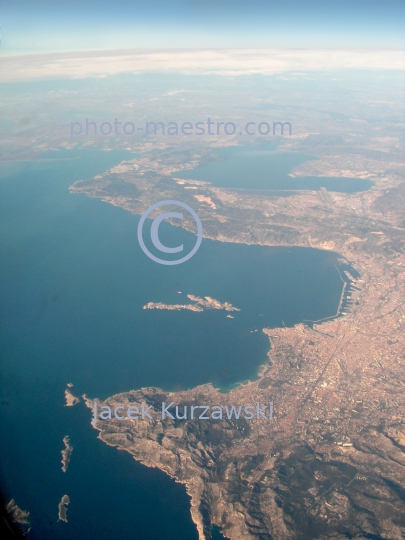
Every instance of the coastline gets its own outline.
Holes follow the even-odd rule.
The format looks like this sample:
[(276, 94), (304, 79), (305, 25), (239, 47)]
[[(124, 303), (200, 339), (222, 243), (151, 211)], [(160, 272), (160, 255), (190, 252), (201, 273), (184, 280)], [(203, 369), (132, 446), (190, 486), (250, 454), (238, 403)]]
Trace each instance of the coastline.
[[(125, 422), (126, 432), (114, 421), (96, 426), (98, 437), (107, 444), (129, 452), (138, 461), (149, 467), (157, 467), (185, 486), (192, 500), (191, 513), (202, 540), (209, 537), (211, 524), (217, 524), (227, 537), (237, 540), (254, 539), (248, 525), (279, 540), (291, 537), (295, 528), (285, 517), (283, 505), (276, 504), (276, 488), (288, 492), (288, 500), (295, 501), (296, 490), (284, 485), (278, 472), (293, 456), (300, 464), (300, 455), (305, 454), (320, 467), (354, 468), (359, 478), (366, 478), (370, 486), (378, 483), (369, 456), (373, 438), (377, 436), (379, 447), (386, 449), (379, 457), (379, 466), (386, 481), (397, 483), (405, 474), (399, 458), (395, 467), (389, 459), (390, 452), (398, 452), (392, 440), (403, 438), (405, 405), (399, 384), (405, 385), (401, 359), (401, 341), (395, 336), (404, 329), (399, 299), (405, 292), (405, 254), (391, 248), (400, 241), (403, 230), (396, 225), (401, 216), (393, 214), (388, 218), (378, 213), (377, 200), (390, 189), (396, 189), (397, 180), (385, 177), (368, 191), (351, 194), (329, 193), (326, 201), (316, 192), (302, 192), (277, 200), (205, 185), (198, 187), (221, 211), (208, 211), (200, 200), (197, 208), (204, 225), (204, 237), (215, 241), (259, 245), (311, 248), (332, 252), (351, 264), (360, 277), (343, 284), (337, 312), (329, 318), (288, 327), (261, 329), (270, 338), (267, 359), (258, 369), (257, 380), (241, 382), (226, 393), (205, 385), (184, 391), (168, 392), (155, 388), (145, 388), (109, 397), (104, 403), (119, 404), (129, 396), (133, 399), (152, 399), (157, 394), (192, 402), (202, 398), (238, 402), (268, 399), (270, 394), (276, 410), (274, 422), (267, 426), (252, 424), (248, 429), (243, 425), (225, 423), (219, 427), (222, 438), (208, 437), (188, 424), (179, 432), (177, 426), (158, 422), (141, 430), (138, 424)], [(156, 195), (154, 187), (142, 192), (145, 197), (142, 202), (124, 197), (107, 196), (101, 191), (94, 191), (76, 183), (70, 191), (86, 193), (140, 215)], [(361, 498), (361, 504), (371, 512), (378, 527), (382, 527), (381, 517), (369, 505), (365, 497), (351, 493), (356, 485), (353, 475), (339, 490), (348, 509), (354, 496)], [(300, 498), (309, 497), (320, 512), (327, 512), (321, 489), (313, 486), (313, 493), (300, 492)], [(241, 227), (243, 212), (247, 208), (256, 212), (256, 222), (247, 230)], [(259, 486), (267, 506), (251, 505), (250, 493)], [(182, 198), (192, 204), (196, 199), (187, 199), (184, 189), (172, 182), (173, 198)], [(376, 229), (375, 236), (359, 232), (366, 224), (372, 230)], [(356, 517), (348, 526), (362, 530), (360, 519)], [(191, 233), (195, 232), (193, 223), (185, 221), (181, 225)], [(349, 291), (354, 297), (349, 309), (341, 310), (347, 303)], [(388, 372), (396, 374), (389, 379), (384, 375)], [(404, 504), (396, 497), (397, 505)], [(243, 488), (238, 479), (243, 478)]]

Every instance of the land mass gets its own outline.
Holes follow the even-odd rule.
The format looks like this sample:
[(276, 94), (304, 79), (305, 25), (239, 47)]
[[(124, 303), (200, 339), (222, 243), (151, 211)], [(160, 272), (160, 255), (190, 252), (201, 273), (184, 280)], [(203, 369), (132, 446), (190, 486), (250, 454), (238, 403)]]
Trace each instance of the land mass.
[(31, 514), (27, 511), (22, 510), (16, 503), (14, 499), (11, 499), (9, 503), (7, 504), (6, 509), (9, 514), (14, 522), (19, 524), (22, 525), (29, 525), (28, 516)]
[[(159, 467), (185, 486), (192, 499), (192, 514), (201, 538), (210, 538), (213, 523), (230, 539), (403, 539), (405, 523), (404, 418), (405, 169), (403, 146), (403, 75), (389, 70), (403, 68), (403, 52), (357, 51), (280, 52), (237, 50), (217, 53), (188, 51), (176, 59), (173, 52), (142, 55), (134, 63), (131, 52), (76, 53), (67, 61), (59, 55), (28, 57), (8, 58), (9, 69), (2, 71), (11, 80), (55, 76), (55, 72), (82, 77), (126, 70), (135, 76), (120, 84), (120, 100), (114, 85), (100, 92), (99, 79), (88, 80), (76, 90), (50, 92), (48, 84), (35, 92), (38, 114), (32, 115), (32, 93), (12, 85), (3, 91), (5, 121), (16, 127), (1, 130), (1, 153), (10, 166), (19, 160), (44, 159), (43, 152), (58, 148), (128, 149), (139, 154), (90, 180), (76, 182), (70, 191), (94, 196), (139, 215), (158, 200), (181, 200), (194, 208), (202, 220), (205, 237), (221, 241), (263, 245), (312, 247), (336, 251), (360, 273), (343, 314), (337, 305), (336, 318), (279, 329), (265, 329), (271, 349), (257, 381), (242, 385), (225, 395), (210, 385), (171, 394), (155, 388), (135, 390), (106, 399), (109, 404), (159, 400), (164, 396), (177, 402), (249, 403), (264, 396), (274, 402), (274, 421), (267, 423), (219, 422), (143, 422), (114, 420), (97, 422), (98, 436), (108, 444), (126, 450), (145, 465)], [(235, 121), (278, 119), (291, 121), (294, 136), (277, 140), (281, 150), (319, 157), (304, 163), (289, 173), (297, 182), (297, 191), (281, 194), (221, 188), (196, 180), (176, 180), (176, 173), (214, 161), (213, 148), (240, 144), (241, 139), (255, 145), (264, 138), (183, 136), (176, 140), (161, 136), (135, 137), (69, 137), (67, 118), (75, 118), (97, 94), (97, 111), (114, 111), (115, 117), (135, 120), (159, 118), (165, 123), (192, 110), (196, 118), (210, 116)], [(357, 194), (298, 190), (300, 178), (307, 176), (371, 179), (373, 188)], [(227, 77), (184, 79), (154, 85), (153, 100), (149, 79), (143, 84), (138, 70), (195, 72), (212, 73), (213, 55), (220, 60), (213, 71)], [(195, 224), (185, 216), (182, 226), (195, 233)], [(254, 79), (235, 74), (262, 73)], [(344, 65), (349, 71), (332, 71)], [(78, 402), (73, 395), (67, 405)]]
[(66, 473), (71, 456), (73, 449), (73, 447), (69, 444), (70, 442), (70, 438), (67, 434), (63, 439), (63, 442), (65, 446), (65, 448), (61, 451), (62, 457), (61, 464), (62, 462), (62, 471)]
[(66, 406), (73, 406), (80, 402), (80, 399), (77, 397), (73, 395), (73, 393), (66, 389), (65, 392), (65, 396)]
[[(170, 154), (165, 151), (128, 162), (93, 181), (75, 183), (71, 191), (86, 193), (140, 214), (158, 199), (181, 200), (195, 207), (203, 223), (204, 236), (220, 241), (267, 245), (311, 247), (335, 251), (359, 272), (343, 315), (338, 306), (336, 317), (320, 322), (307, 321), (292, 328), (262, 329), (268, 335), (270, 349), (257, 381), (243, 384), (226, 395), (209, 385), (182, 392), (168, 392), (154, 387), (114, 395), (103, 403), (111, 407), (146, 402), (152, 404), (163, 401), (187, 404), (247, 404), (272, 400), (274, 404), (274, 422), (265, 423), (241, 420), (203, 421), (151, 420), (99, 421), (95, 426), (102, 441), (133, 454), (135, 459), (150, 467), (157, 467), (184, 484), (191, 499), (191, 512), (201, 540), (211, 538), (211, 524), (216, 524), (227, 537), (233, 540), (245, 539), (368, 538), (401, 539), (405, 536), (405, 370), (404, 338), (405, 322), (405, 209), (404, 162), (395, 151), (383, 154), (363, 147), (348, 166), (344, 157), (329, 154), (321, 142), (310, 137), (285, 143), (290, 150), (311, 152), (317, 147), (321, 160), (307, 162), (293, 173), (372, 177), (375, 183), (370, 190), (354, 194), (304, 190), (285, 197), (237, 191), (194, 182), (196, 190), (170, 176), (180, 161), (193, 164), (208, 158), (205, 153)], [(185, 220), (181, 225), (195, 233), (194, 222)]]
[(67, 523), (68, 522), (67, 515), (67, 506), (69, 505), (70, 501), (70, 500), (69, 496), (65, 494), (65, 495), (62, 496), (61, 501), (58, 506), (58, 520), (63, 521)]

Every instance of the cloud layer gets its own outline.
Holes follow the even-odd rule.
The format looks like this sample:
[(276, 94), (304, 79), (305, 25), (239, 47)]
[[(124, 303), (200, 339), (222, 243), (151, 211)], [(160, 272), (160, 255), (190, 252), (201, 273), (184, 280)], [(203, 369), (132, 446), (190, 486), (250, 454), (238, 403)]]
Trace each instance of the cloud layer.
[(405, 70), (405, 50), (307, 50), (275, 49), (208, 49), (204, 50), (128, 50), (81, 52), (7, 56), (2, 58), (2, 69), (0, 75), (0, 81), (4, 82), (64, 78), (104, 77), (121, 73), (170, 73), (193, 74), (212, 74), (230, 76), (250, 74), (273, 74), (291, 71), (300, 71), (316, 70), (327, 71), (344, 69), (355, 70)]

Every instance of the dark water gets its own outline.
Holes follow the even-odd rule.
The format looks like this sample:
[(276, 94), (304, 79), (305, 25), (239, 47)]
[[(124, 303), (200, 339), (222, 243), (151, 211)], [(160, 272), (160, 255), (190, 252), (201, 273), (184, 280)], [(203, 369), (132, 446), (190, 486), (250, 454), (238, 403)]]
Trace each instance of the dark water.
[(289, 176), (290, 171), (309, 160), (318, 159), (313, 156), (290, 152), (276, 151), (277, 143), (258, 146), (240, 146), (216, 149), (213, 153), (217, 160), (200, 166), (194, 169), (173, 173), (175, 177), (183, 179), (192, 179), (209, 182), (216, 186), (221, 187), (247, 190), (278, 191), (277, 196), (283, 196), (282, 190), (318, 190), (323, 186), (329, 191), (353, 193), (369, 189), (374, 184), (367, 179), (307, 176), (295, 178)]
[[(170, 267), (156, 264), (147, 258), (138, 246), (136, 232), (139, 217), (95, 199), (69, 193), (68, 186), (77, 179), (93, 176), (128, 157), (126, 152), (63, 152), (56, 155), (67, 159), (5, 167), (0, 184), (1, 261), (0, 266), (1, 320), (1, 425), (3, 436), (0, 443), (2, 487), (6, 499), (14, 498), (19, 506), (29, 511), (34, 539), (121, 539), (164, 540), (197, 538), (185, 489), (159, 471), (145, 468), (126, 454), (103, 444), (90, 427), (90, 413), (82, 404), (70, 409), (63, 406), (66, 383), (74, 382), (73, 392), (94, 398), (149, 385), (172, 389), (190, 387), (210, 381), (225, 389), (256, 374), (258, 366), (265, 359), (269, 344), (260, 328), (294, 324), (305, 319), (316, 320), (335, 313), (342, 287), (336, 254), (311, 249), (250, 246), (204, 240), (198, 253), (185, 264)], [(187, 303), (186, 294), (213, 297), (242, 309), (230, 319), (225, 311), (209, 310), (204, 312), (141, 310), (146, 302)], [(194, 245), (195, 236), (163, 223), (161, 240), (168, 245)], [(68, 434), (74, 449), (67, 473), (60, 471), (62, 438)], [(69, 495), (68, 523), (57, 522), (57, 504), (65, 493)]]
[(220, 528), (215, 525), (213, 525), (212, 530), (212, 540), (225, 540), (225, 538), (221, 532)]

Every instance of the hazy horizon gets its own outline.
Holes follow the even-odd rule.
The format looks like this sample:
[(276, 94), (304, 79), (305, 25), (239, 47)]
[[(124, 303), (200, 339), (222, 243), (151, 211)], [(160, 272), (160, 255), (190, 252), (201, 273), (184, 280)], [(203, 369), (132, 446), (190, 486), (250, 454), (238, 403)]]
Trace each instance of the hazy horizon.
[(74, 0), (68, 3), (56, 4), (47, 0), (40, 0), (34, 4), (26, 0), (15, 2), (4, 0), (0, 6), (0, 19), (2, 27), (2, 39), (1, 54), (24, 52), (39, 52), (136, 48), (359, 48), (405, 48), (404, 26), (405, 18), (405, 3), (395, 0), (384, 2), (358, 0), (353, 2), (347, 0), (334, 4), (311, 0), (305, 4), (295, 0), (288, 0), (280, 4), (270, 0), (200, 1), (180, 0), (162, 1), (119, 0), (112, 4), (103, 0), (96, 3), (92, 0), (84, 3)]

